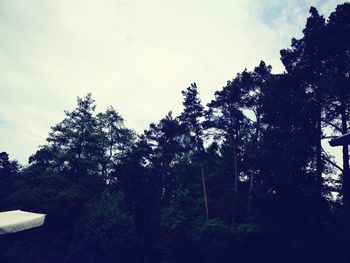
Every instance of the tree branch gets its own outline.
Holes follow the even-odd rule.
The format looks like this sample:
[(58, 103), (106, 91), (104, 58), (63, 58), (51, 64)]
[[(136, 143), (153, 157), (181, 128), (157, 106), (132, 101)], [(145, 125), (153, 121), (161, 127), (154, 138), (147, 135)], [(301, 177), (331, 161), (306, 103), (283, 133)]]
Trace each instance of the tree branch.
[(339, 136), (322, 136), (321, 139), (333, 139)]
[(336, 168), (340, 170), (342, 173), (343, 171), (343, 169), (338, 165), (330, 159), (330, 158), (326, 152), (323, 148), (322, 146), (321, 148), (323, 153), (324, 153), (321, 157), (326, 161)]
[(333, 166), (338, 169), (342, 172), (343, 172), (343, 169), (334, 162), (326, 157), (327, 156), (322, 156), (322, 158)]
[(328, 125), (333, 127), (336, 131), (338, 131), (342, 133), (342, 132), (341, 128), (340, 128), (334, 124), (325, 120), (326, 119), (322, 119), (322, 121)]

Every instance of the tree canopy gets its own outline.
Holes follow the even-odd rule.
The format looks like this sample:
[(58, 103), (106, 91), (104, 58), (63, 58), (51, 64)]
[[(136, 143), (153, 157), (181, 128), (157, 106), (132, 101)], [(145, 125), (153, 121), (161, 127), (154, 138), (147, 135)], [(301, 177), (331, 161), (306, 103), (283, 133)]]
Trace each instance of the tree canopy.
[(204, 106), (200, 99), (200, 88), (193, 82), (183, 93), (183, 110), (177, 117), (170, 112), (157, 122), (152, 123), (141, 135), (125, 126), (123, 117), (112, 106), (99, 113), (91, 94), (77, 100), (77, 107), (65, 113), (65, 119), (52, 127), (45, 143), (30, 157), (28, 166), (21, 166), (4, 152), (0, 152), (0, 211), (20, 209), (49, 214), (44, 227), (0, 238), (0, 262), (49, 262), (138, 262), (153, 263), (198, 262), (204, 263), (217, 262), (334, 262), (342, 260), (344, 232), (343, 207), (348, 202), (343, 191), (349, 191), (349, 179), (344, 176), (349, 170), (349, 155), (347, 147), (343, 148), (343, 165), (337, 164), (336, 159), (323, 148), (325, 140), (349, 132), (350, 117), (350, 3), (337, 6), (327, 20), (312, 6), (301, 39), (292, 39), (291, 46), (281, 50), (281, 60), (287, 70), (282, 74), (274, 74), (270, 65), (262, 61), (252, 70), (244, 70), (237, 74), (215, 93), (212, 101)]

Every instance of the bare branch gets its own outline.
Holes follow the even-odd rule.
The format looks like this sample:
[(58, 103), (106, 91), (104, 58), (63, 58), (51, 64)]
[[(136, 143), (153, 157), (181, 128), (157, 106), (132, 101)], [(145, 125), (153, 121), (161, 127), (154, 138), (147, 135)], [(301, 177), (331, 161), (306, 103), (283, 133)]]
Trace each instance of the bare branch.
[(339, 136), (322, 136), (322, 139), (333, 139)]
[(340, 129), (337, 125), (336, 125), (332, 123), (327, 121), (323, 118), (322, 121), (326, 124), (332, 127), (337, 131), (341, 132), (342, 133), (341, 127)]
[(321, 157), (330, 164), (342, 172), (343, 172), (343, 169), (341, 167), (331, 160), (331, 159), (323, 148), (322, 146), (321, 148), (323, 153), (324, 153)]
[(338, 169), (342, 172), (343, 172), (343, 169), (334, 162), (326, 157), (327, 156), (322, 156), (322, 158), (333, 166)]

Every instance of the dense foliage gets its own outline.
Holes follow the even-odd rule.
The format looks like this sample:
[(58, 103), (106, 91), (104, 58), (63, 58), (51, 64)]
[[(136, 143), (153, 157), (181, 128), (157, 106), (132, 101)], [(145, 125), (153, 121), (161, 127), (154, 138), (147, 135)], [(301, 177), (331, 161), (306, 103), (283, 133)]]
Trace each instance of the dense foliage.
[(29, 166), (22, 167), (4, 152), (0, 154), (0, 211), (19, 209), (48, 214), (45, 226), (12, 235), (0, 236), (0, 262), (152, 262), (156, 263), (195, 262), (207, 263), (214, 262), (335, 262), (341, 260), (343, 252), (342, 190), (343, 172), (349, 169), (347, 146), (343, 150), (343, 166), (337, 165), (333, 157), (323, 149), (324, 140), (348, 132), (350, 118), (350, 3), (337, 6), (327, 21), (312, 7), (301, 39), (292, 39), (291, 47), (281, 51), (281, 59), (287, 71), (282, 74), (272, 74), (271, 67), (262, 61), (254, 70), (240, 72), (220, 90), (206, 107), (201, 103), (197, 86), (193, 83), (183, 93), (183, 112), (178, 116), (169, 113), (157, 123), (153, 123), (140, 135), (125, 127), (123, 119), (112, 106), (102, 113), (95, 113), (95, 103), (90, 94), (77, 100), (77, 108), (66, 112), (65, 119), (53, 127), (45, 143), (29, 159)]

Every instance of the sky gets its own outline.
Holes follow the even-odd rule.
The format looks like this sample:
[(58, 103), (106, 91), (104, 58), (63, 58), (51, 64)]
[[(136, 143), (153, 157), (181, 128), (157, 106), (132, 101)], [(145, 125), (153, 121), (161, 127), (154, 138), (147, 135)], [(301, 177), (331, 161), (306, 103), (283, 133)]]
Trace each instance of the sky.
[(271, 65), (274, 73), (283, 72), (279, 51), (290, 46), (290, 39), (301, 37), (310, 6), (315, 6), (325, 18), (343, 1), (331, 0), (182, 0), (37, 0), (0, 0), (0, 150), (9, 153), (11, 159), (17, 159), (21, 164), (26, 164), (29, 156), (44, 144), (51, 127), (64, 118), (64, 110), (72, 110), (75, 106), (77, 97), (92, 93), (97, 105), (97, 112), (102, 112), (111, 104), (125, 118), (127, 126), (141, 133), (152, 122), (157, 122), (171, 110), (177, 115), (182, 109), (182, 90), (186, 89), (192, 82), (196, 82), (204, 105), (212, 99), (215, 91), (220, 89), (239, 72), (245, 69), (253, 69), (262, 60)]

